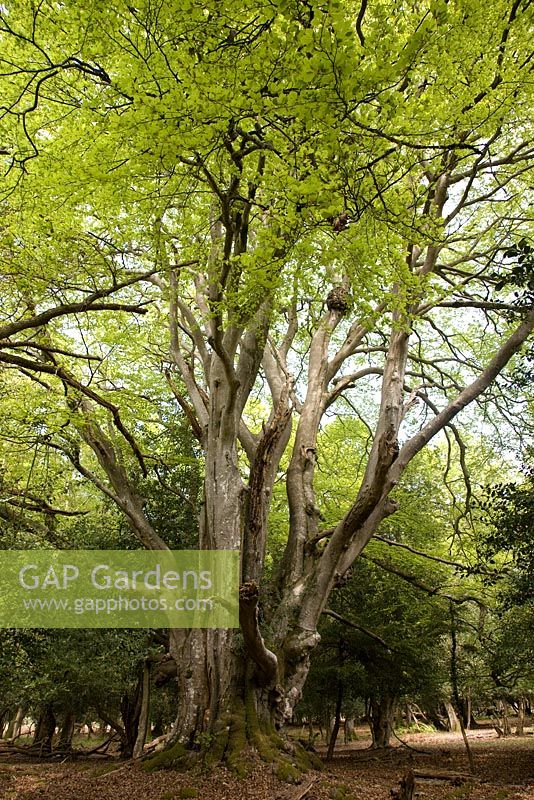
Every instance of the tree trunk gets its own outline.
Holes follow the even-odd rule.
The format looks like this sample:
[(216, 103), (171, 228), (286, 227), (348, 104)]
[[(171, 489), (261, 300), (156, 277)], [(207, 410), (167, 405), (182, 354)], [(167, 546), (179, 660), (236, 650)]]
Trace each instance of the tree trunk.
[(8, 740), (12, 739), (14, 734), (15, 727), (17, 715), (15, 715), (10, 717), (5, 731), (4, 738)]
[(396, 698), (387, 692), (380, 696), (371, 696), (369, 721), (372, 735), (372, 745), (374, 749), (390, 747), (390, 739), (393, 731), (396, 702)]
[(16, 715), (10, 719), (7, 727), (3, 738), (13, 740), (19, 737), (21, 731), (22, 725), (26, 710), (23, 706), (19, 706)]
[(6, 727), (6, 720), (8, 717), (8, 713), (9, 713), (8, 709), (3, 709), (0, 713), (0, 738), (4, 738), (4, 730)]
[(133, 757), (137, 758), (143, 753), (143, 749), (146, 741), (149, 726), (150, 704), (150, 662), (145, 661), (143, 669), (143, 673), (141, 691), (141, 705), (138, 724), (138, 731), (137, 736), (133, 750)]
[[(290, 717), (299, 694), (292, 695), (287, 703), (277, 659), (266, 647), (258, 627), (259, 590), (255, 581), (262, 573), (266, 517), (277, 458), (271, 460), (272, 448), (287, 437), (289, 428), (283, 414), (273, 416), (272, 424), (266, 428), (259, 442), (250, 472), (249, 486), (245, 489), (238, 463), (236, 421), (233, 406), (235, 400), (221, 361), (215, 361), (210, 372), (211, 390), (210, 416), (206, 434), (206, 473), (204, 485), (204, 505), (199, 534), (199, 549), (240, 550), (246, 528), (247, 547), (243, 553), (242, 584), (240, 595), (240, 625), (244, 641), (241, 645), (234, 629), (183, 629), (170, 631), (169, 651), (178, 667), (176, 680), (180, 699), (172, 740), (192, 749), (207, 739), (219, 742), (212, 750), (232, 748), (237, 742), (245, 722), (245, 736), (256, 740), (259, 729), (267, 736), (286, 719)], [(285, 663), (285, 676), (291, 676), (291, 663)], [(233, 740), (223, 745), (224, 738)], [(279, 628), (287, 631), (287, 623)]]
[(464, 711), (464, 723), (467, 730), (471, 730), (472, 718), (472, 708), (471, 693), (469, 689), (466, 696), (463, 699), (462, 707)]
[(56, 721), (51, 704), (46, 704), (41, 710), (37, 723), (32, 746), (39, 749), (42, 754), (50, 753), (52, 749), (52, 741), (55, 731)]
[(448, 726), (450, 732), (458, 732), (460, 729), (460, 723), (457, 715), (453, 705), (449, 700), (444, 703), (448, 719)]
[(525, 712), (525, 707), (526, 705), (524, 696), (520, 696), (519, 701), (518, 713), (517, 724), (515, 734), (517, 736), (524, 736)]
[(121, 736), (121, 753), (123, 757), (128, 759), (132, 757), (138, 734), (141, 705), (142, 683), (143, 677), (141, 672), (132, 695), (126, 692), (121, 699), (121, 715), (123, 723), (123, 736)]
[(355, 722), (354, 718), (346, 717), (344, 725), (344, 744), (348, 745), (354, 736)]
[(331, 760), (333, 756), (334, 750), (340, 727), (343, 696), (343, 682), (338, 679), (338, 687), (335, 712), (334, 722), (328, 746), (326, 759)]
[(499, 699), (496, 704), (498, 717), (494, 726), (499, 737), (506, 737), (511, 735), (511, 730), (510, 719), (509, 719), (507, 706), (505, 702)]
[(13, 739), (17, 739), (21, 734), (22, 727), (25, 715), (26, 715), (26, 707), (20, 706), (17, 712), (13, 734)]
[(59, 741), (59, 748), (64, 751), (71, 750), (75, 726), (75, 715), (73, 710), (69, 709), (65, 714), (61, 730)]

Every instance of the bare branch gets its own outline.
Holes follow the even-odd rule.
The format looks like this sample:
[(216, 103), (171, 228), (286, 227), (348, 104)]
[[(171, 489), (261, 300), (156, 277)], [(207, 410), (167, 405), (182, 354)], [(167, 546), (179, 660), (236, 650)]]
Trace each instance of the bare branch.
[(119, 408), (88, 387), (82, 384), (63, 367), (43, 362), (34, 361), (0, 351), (0, 362), (11, 364), (30, 371), (55, 375), (65, 384), (73, 388), (106, 409), (110, 411), (115, 425), (129, 444), (142, 469), (144, 476), (147, 474), (142, 454), (133, 436), (125, 427), (120, 416)]
[(325, 615), (329, 616), (339, 622), (363, 633), (374, 641), (378, 643), (389, 651), (394, 652), (393, 648), (391, 648), (383, 638), (377, 635), (377, 634), (330, 609), (324, 609), (322, 613)]
[(366, 553), (362, 553), (361, 557), (367, 560), (391, 574), (395, 575), (416, 588), (431, 596), (435, 596), (449, 601), (459, 605), (469, 602), (473, 602), (479, 606), (485, 605), (481, 599), (474, 595), (463, 595), (458, 597), (442, 591), (440, 587), (431, 587), (414, 575), (406, 572), (393, 565), (391, 562), (386, 562), (381, 559), (370, 556)]
[(485, 391), (513, 356), (518, 351), (534, 329), (534, 311), (533, 309), (503, 344), (480, 375), (465, 389), (441, 412), (403, 446), (397, 459), (391, 470), (391, 479), (396, 482), (408, 462), (446, 425), (464, 408), (472, 402)]

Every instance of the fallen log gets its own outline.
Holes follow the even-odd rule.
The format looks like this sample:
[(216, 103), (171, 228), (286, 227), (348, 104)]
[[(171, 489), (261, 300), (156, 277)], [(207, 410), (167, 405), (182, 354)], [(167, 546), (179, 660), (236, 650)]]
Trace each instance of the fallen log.
[(457, 772), (447, 772), (427, 770), (414, 770), (414, 777), (424, 780), (450, 781), (456, 784), (466, 783), (465, 782), (477, 780), (472, 774), (461, 773)]
[(170, 734), (166, 733), (154, 739), (150, 742), (145, 744), (143, 752), (146, 753), (150, 752), (155, 749), (160, 745), (164, 746), (164, 743), (169, 739), (169, 735)]
[(290, 794), (284, 796), (284, 800), (303, 800), (318, 780), (318, 776), (314, 776), (303, 785), (300, 786)]

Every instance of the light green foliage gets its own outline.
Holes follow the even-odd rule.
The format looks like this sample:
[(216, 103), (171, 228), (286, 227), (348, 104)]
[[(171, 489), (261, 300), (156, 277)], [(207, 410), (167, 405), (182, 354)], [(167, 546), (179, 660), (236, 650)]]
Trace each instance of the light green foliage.
[[(472, 440), (507, 420), (499, 434), (513, 446), (517, 412), (505, 382), (481, 396), (526, 338), (526, 307), (515, 303), (511, 246), (531, 236), (532, 95), (529, 3), (506, 0), (374, 0), (370, 3), (309, 0), (170, 0), (156, 8), (149, 2), (12, 1), (0, 9), (0, 159), (5, 172), (0, 187), (0, 286), (2, 294), (0, 401), (2, 489), (32, 490), (66, 509), (88, 512), (47, 526), (41, 513), (24, 506), (25, 519), (5, 520), (6, 546), (80, 544), (163, 546), (253, 544), (261, 561), (264, 507), (271, 498), (269, 576), (280, 568), (280, 585), (303, 607), (302, 630), (312, 631), (338, 571), (358, 536), (371, 537), (371, 514), (384, 519), (389, 494), (401, 505), (380, 531), (440, 557), (457, 558), (464, 542), (447, 538), (448, 525), (458, 534), (469, 528), (469, 489), (460, 489), (461, 435), (470, 427)], [(442, 631), (441, 618), (366, 562), (359, 573), (384, 600), (391, 622), (379, 630), (396, 640), (407, 627), (400, 691), (415, 690), (409, 668), (416, 661), (416, 637)], [(285, 390), (289, 445), (266, 454), (255, 498), (246, 482)], [(460, 588), (438, 561), (432, 571), (408, 563), (413, 578), (450, 593), (481, 588), (466, 580)], [(398, 451), (411, 442), (408, 460), (476, 398), (479, 406), (434, 442), (432, 454), (404, 474)], [(405, 571), (407, 555), (375, 541), (368, 555)], [(355, 505), (363, 517), (340, 531), (331, 554), (326, 533)], [(369, 592), (357, 585), (354, 596), (373, 625), (381, 622)], [(302, 483), (289, 514), (285, 488), (289, 467)], [(295, 631), (283, 629), (294, 610), (270, 628), (282, 649)], [(246, 506), (251, 495), (261, 507), (251, 527)], [(328, 299), (334, 286), (347, 294), (342, 309)], [(448, 491), (434, 489), (438, 469), (447, 475)], [(508, 345), (495, 369), (487, 366), (504, 341)], [(199, 500), (204, 469), (213, 479)], [(236, 721), (231, 733), (240, 745), (243, 726)], [(476, 563), (476, 547), (469, 546), (468, 564)], [(444, 470), (439, 448), (447, 448), (448, 465)], [(451, 407), (467, 385), (473, 392)], [(273, 464), (274, 485), (264, 475)]]

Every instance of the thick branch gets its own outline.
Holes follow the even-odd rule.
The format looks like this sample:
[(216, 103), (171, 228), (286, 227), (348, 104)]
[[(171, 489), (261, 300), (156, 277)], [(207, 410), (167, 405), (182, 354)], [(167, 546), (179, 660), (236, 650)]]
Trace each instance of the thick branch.
[(437, 415), (402, 447), (398, 458), (391, 470), (391, 479), (395, 483), (402, 473), (405, 467), (422, 448), (464, 408), (472, 402), (486, 390), (511, 359), (519, 350), (534, 329), (534, 309), (525, 317), (525, 319), (503, 344), (480, 375), (467, 387), (441, 412)]
[(121, 419), (118, 407), (108, 401), (88, 387), (85, 386), (78, 381), (63, 367), (42, 362), (33, 361), (0, 351), (0, 362), (9, 363), (28, 370), (55, 375), (62, 380), (64, 384), (73, 388), (109, 411), (117, 428), (129, 444), (141, 467), (144, 477), (147, 473), (142, 454), (133, 436), (125, 427)]
[(258, 608), (259, 590), (256, 582), (249, 582), (240, 586), (239, 619), (247, 654), (255, 663), (260, 684), (265, 687), (272, 687), (278, 682), (278, 661), (276, 655), (267, 649), (259, 628), (258, 617)]
[[(122, 289), (144, 280), (155, 274), (158, 270), (153, 270), (114, 284), (110, 287), (97, 291), (89, 295), (82, 301), (64, 304), (5, 326), (0, 329), (0, 339), (5, 339), (21, 331), (45, 325), (54, 318), (66, 315), (90, 311), (99, 311), (114, 310), (139, 313), (147, 313), (147, 309), (138, 304), (102, 303), (98, 301)], [(183, 266), (197, 263), (197, 261), (185, 262)]]

